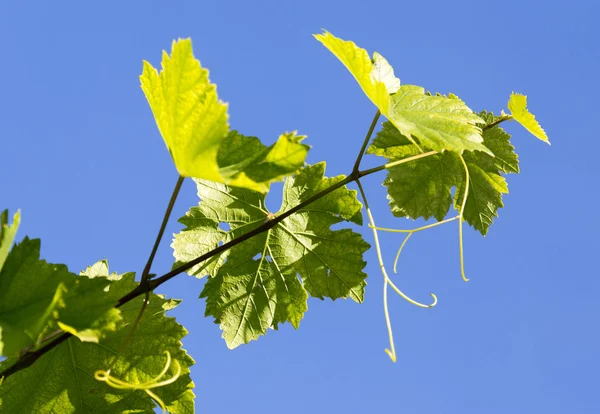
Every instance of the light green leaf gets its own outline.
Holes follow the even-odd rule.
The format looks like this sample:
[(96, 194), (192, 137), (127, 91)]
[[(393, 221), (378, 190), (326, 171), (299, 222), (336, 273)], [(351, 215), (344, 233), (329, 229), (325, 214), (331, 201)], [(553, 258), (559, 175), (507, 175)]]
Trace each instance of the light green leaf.
[(375, 138), (367, 150), (367, 154), (371, 154), (381, 156), (391, 160), (399, 160), (417, 155), (422, 152), (417, 145), (400, 133), (400, 131), (390, 122), (388, 121), (383, 123), (383, 128), (377, 133)]
[(527, 110), (527, 96), (513, 92), (509, 98), (508, 107), (514, 119), (529, 131), (533, 135), (546, 143), (550, 144), (549, 140), (545, 132), (535, 118), (536, 117)]
[(317, 34), (313, 36), (319, 41), (339, 59), (355, 78), (364, 92), (374, 104), (378, 107), (382, 114), (387, 114), (390, 106), (390, 91), (388, 91), (385, 81), (390, 85), (395, 85), (392, 79), (393, 75), (393, 71), (385, 59), (379, 54), (377, 60), (379, 66), (375, 67), (366, 50), (359, 47), (352, 41), (345, 41), (332, 35), (332, 34), (326, 31), (322, 34)]
[(277, 142), (269, 147), (264, 146), (257, 138), (242, 136), (235, 131), (229, 132), (227, 105), (219, 101), (214, 84), (210, 83), (207, 71), (194, 56), (190, 39), (181, 39), (173, 43), (171, 56), (163, 52), (162, 69), (160, 73), (146, 61), (140, 78), (142, 88), (149, 103), (161, 134), (172, 156), (177, 169), (182, 176), (195, 177), (247, 188), (266, 193), (272, 181), (277, 181), (301, 168), (306, 157), (309, 147), (299, 142), (304, 138), (294, 132), (282, 134)]
[[(161, 295), (152, 294), (147, 308), (130, 342), (119, 355), (120, 350), (141, 307), (142, 297), (125, 304), (121, 309), (124, 319), (118, 322), (117, 330), (97, 343), (84, 343), (73, 337), (65, 341), (43, 356), (30, 367), (7, 378), (0, 389), (0, 402), (3, 412), (18, 413), (37, 413), (108, 412), (113, 413), (152, 412), (156, 405), (143, 391), (121, 390), (109, 387), (106, 383), (97, 381), (93, 376), (96, 371), (111, 368), (111, 375), (128, 383), (141, 383), (149, 381), (161, 372), (166, 362), (164, 351), (169, 351), (172, 357), (181, 367), (181, 375), (174, 383), (151, 390), (164, 401), (170, 413), (194, 413), (193, 384), (189, 376), (189, 368), (194, 362), (181, 347), (181, 339), (187, 334), (186, 330), (172, 318), (165, 316), (165, 312), (177, 306), (177, 301), (164, 299)], [(111, 285), (119, 295), (124, 295), (135, 288), (134, 275), (130, 273), (119, 277), (111, 276)], [(174, 371), (174, 363), (163, 379), (172, 378)], [(10, 359), (0, 363), (0, 369), (12, 364), (14, 360)], [(105, 275), (95, 274), (99, 278), (107, 278), (108, 270)]]
[(89, 278), (95, 278), (99, 276), (104, 277), (110, 280), (118, 280), (122, 277), (115, 272), (109, 275), (108, 268), (108, 261), (105, 259), (99, 261), (88, 267), (84, 270), (80, 272), (80, 276), (86, 276)]
[(410, 85), (403, 85), (391, 99), (390, 113), (385, 115), (402, 134), (414, 143), (416, 138), (423, 146), (432, 150), (441, 151), (448, 150), (461, 153), (465, 150), (477, 150), (491, 154), (490, 150), (483, 144), (482, 131), (475, 125), (485, 122), (475, 114), (459, 99), (455, 95), (451, 97), (427, 95), (422, 87)]
[(219, 146), (229, 132), (227, 109), (227, 105), (219, 101), (216, 91), (216, 86), (209, 81), (208, 72), (193, 55), (191, 39), (180, 39), (172, 44), (171, 56), (163, 51), (161, 74), (145, 60), (143, 72), (140, 77), (141, 85), (154, 115), (158, 127), (180, 175), (207, 179), (217, 181), (222, 181), (217, 160)]
[(221, 175), (229, 185), (247, 188), (264, 193), (268, 192), (271, 182), (282, 180), (285, 176), (295, 172), (302, 167), (310, 147), (300, 143), (305, 137), (294, 132), (282, 134), (276, 143), (268, 147), (264, 146), (258, 138), (244, 136), (235, 131), (231, 131), (226, 139), (222, 142), (217, 159)]
[[(344, 220), (362, 224), (361, 205), (355, 193), (343, 187), (300, 210), (266, 232), (235, 246), (224, 254), (191, 269), (189, 273), (198, 277), (210, 275), (201, 296), (207, 298), (207, 315), (212, 315), (220, 325), (228, 346), (232, 348), (264, 335), (269, 327), (277, 328), (277, 324), (289, 321), (297, 328), (306, 309), (307, 293), (314, 297), (345, 298), (349, 297), (358, 302), (363, 300), (366, 274), (361, 271), (365, 265), (362, 256), (369, 246), (359, 234), (347, 229), (333, 231), (329, 227)], [(339, 182), (344, 177), (324, 178), (324, 163), (303, 168), (295, 177), (288, 177), (284, 185), (282, 207), (276, 214), (269, 213), (264, 205), (265, 196), (257, 192), (202, 180), (196, 180), (201, 202), (180, 220), (187, 227), (176, 236), (173, 245), (177, 261), (186, 261), (209, 251), (220, 243), (225, 243), (248, 232), (307, 199), (317, 192)]]
[[(12, 224), (8, 225), (8, 210), (4, 210), (0, 215), (0, 270), (1, 270), (12, 246), (13, 241), (17, 231), (20, 224), (20, 211), (14, 214)], [(0, 355), (1, 353), (1, 344), (0, 347)]]

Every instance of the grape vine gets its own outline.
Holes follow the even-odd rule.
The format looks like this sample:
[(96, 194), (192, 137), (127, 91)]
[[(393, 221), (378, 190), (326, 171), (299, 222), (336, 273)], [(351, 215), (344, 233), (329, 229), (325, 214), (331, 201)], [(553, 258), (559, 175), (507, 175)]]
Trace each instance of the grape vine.
[[(405, 233), (394, 262), (394, 273), (403, 248), (413, 234), (456, 221), (458, 225), (461, 278), (466, 281), (462, 239), (464, 221), (484, 236), (503, 205), (502, 195), (509, 191), (504, 175), (519, 172), (518, 159), (508, 135), (499, 125), (514, 119), (540, 140), (549, 143), (547, 135), (527, 108), (526, 96), (512, 93), (508, 103), (509, 114), (475, 113), (455, 95), (430, 94), (423, 87), (402, 84), (385, 58), (325, 32), (314, 36), (348, 69), (377, 110), (348, 176), (325, 177), (325, 163), (306, 164), (309, 147), (297, 132), (285, 132), (269, 147), (256, 138), (230, 129), (226, 104), (221, 102), (205, 68), (194, 56), (190, 39), (174, 40), (170, 55), (164, 52), (160, 72), (145, 61), (140, 81), (155, 120), (179, 175), (139, 283), (133, 273), (110, 273), (107, 261), (99, 261), (76, 275), (65, 267), (39, 259), (40, 240), (26, 238), (13, 245), (22, 215), (3, 212), (0, 218), (0, 357), (0, 412), (87, 412), (93, 410), (123, 412), (132, 409), (150, 413), (157, 405), (164, 413), (194, 412), (194, 397), (189, 368), (194, 362), (181, 345), (187, 330), (166, 313), (180, 303), (155, 293), (156, 288), (183, 273), (207, 280), (200, 296), (206, 298), (206, 313), (220, 325), (226, 345), (231, 349), (254, 340), (287, 321), (297, 330), (307, 309), (307, 298), (364, 300), (366, 280), (364, 256), (371, 246), (351, 228), (331, 229), (340, 222), (363, 224), (363, 205), (366, 213), (383, 279), (383, 308), (389, 339), (388, 355), (395, 363), (397, 358), (388, 306), (388, 288), (413, 305), (428, 309), (438, 303), (434, 293), (430, 305), (410, 298), (390, 279), (384, 263), (378, 231)], [(200, 201), (178, 220), (184, 227), (172, 240), (175, 262), (171, 271), (155, 278), (150, 270), (184, 178), (194, 179)], [(391, 212), (398, 217), (434, 219), (433, 223), (413, 229), (394, 229), (377, 227), (360, 178), (386, 170), (385, 181)], [(273, 182), (284, 181), (281, 208), (273, 213), (266, 208), (265, 198)], [(380, 166), (363, 170), (360, 163), (366, 154), (385, 158)], [(381, 117), (387, 118), (380, 130), (375, 133)], [(359, 191), (346, 187), (355, 182)], [(448, 218), (451, 207), (458, 213)]]

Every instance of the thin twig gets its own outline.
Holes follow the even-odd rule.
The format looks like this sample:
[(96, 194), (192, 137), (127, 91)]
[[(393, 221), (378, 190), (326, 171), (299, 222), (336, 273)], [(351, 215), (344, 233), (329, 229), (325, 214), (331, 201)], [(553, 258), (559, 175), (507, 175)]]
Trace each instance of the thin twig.
[(172, 195), (165, 213), (157, 236), (153, 247), (141, 276), (141, 284), (144, 285), (147, 283), (149, 274), (154, 258), (159, 246), (167, 224), (184, 179), (184, 176), (179, 176), (173, 191)]
[(359, 153), (356, 159), (353, 169), (353, 173), (358, 173), (361, 161), (363, 156), (371, 137), (378, 120), (381, 114), (380, 110), (377, 110), (363, 143)]

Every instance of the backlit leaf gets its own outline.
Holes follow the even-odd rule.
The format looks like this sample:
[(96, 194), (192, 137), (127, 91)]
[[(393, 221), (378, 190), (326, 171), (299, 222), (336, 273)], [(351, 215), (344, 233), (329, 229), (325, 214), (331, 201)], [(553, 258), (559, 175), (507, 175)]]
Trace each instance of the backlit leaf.
[(550, 144), (549, 140), (545, 132), (535, 118), (536, 117), (527, 110), (527, 96), (513, 92), (510, 97), (508, 104), (508, 108), (515, 120), (528, 130), (533, 135), (546, 143)]
[[(129, 344), (119, 353), (141, 306), (142, 296), (120, 307), (124, 319), (117, 323), (116, 331), (96, 343), (85, 343), (74, 337), (63, 342), (37, 360), (32, 366), (7, 378), (0, 388), (0, 405), (4, 413), (72, 413), (105, 412), (109, 413), (134, 412), (153, 412), (155, 404), (146, 393), (140, 390), (122, 390), (113, 388), (95, 379), (93, 374), (98, 370), (106, 370), (111, 366), (111, 375), (128, 383), (141, 383), (149, 381), (160, 373), (166, 362), (164, 351), (169, 351), (174, 360), (181, 366), (181, 375), (175, 382), (152, 390), (165, 402), (170, 413), (194, 413), (193, 384), (189, 376), (189, 368), (194, 362), (181, 347), (181, 340), (188, 332), (172, 318), (166, 316), (165, 312), (177, 306), (178, 301), (166, 299), (159, 295), (152, 294), (147, 308)], [(136, 287), (133, 272), (122, 276), (109, 275), (107, 267), (105, 273), (96, 273), (93, 277), (106, 280), (120, 297)], [(0, 363), (0, 370), (15, 362), (14, 358)], [(174, 371), (173, 365), (163, 379), (172, 378)]]
[[(287, 218), (266, 232), (235, 246), (225, 253), (191, 269), (189, 273), (199, 277), (211, 275), (202, 293), (207, 301), (206, 315), (212, 315), (221, 326), (227, 345), (232, 348), (264, 335), (269, 328), (288, 321), (297, 328), (307, 308), (307, 294), (320, 298), (351, 298), (359, 303), (363, 301), (366, 275), (361, 271), (365, 265), (362, 256), (369, 246), (360, 235), (349, 229), (331, 230), (332, 225), (345, 221), (362, 223), (361, 204), (356, 198), (356, 192), (340, 188)], [(344, 177), (324, 178), (324, 163), (306, 167), (294, 176), (285, 180), (281, 210), (273, 214), (266, 209), (263, 195), (254, 191), (196, 179), (201, 202), (180, 220), (187, 227), (176, 236), (173, 246), (177, 260), (184, 261), (214, 249), (220, 243), (225, 243), (248, 232), (300, 203), (320, 191), (340, 181)]]

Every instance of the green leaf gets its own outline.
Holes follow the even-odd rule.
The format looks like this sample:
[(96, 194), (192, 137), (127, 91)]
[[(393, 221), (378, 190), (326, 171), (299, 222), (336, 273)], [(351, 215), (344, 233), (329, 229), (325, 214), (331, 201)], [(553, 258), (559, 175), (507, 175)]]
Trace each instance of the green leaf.
[[(152, 389), (165, 403), (170, 413), (194, 413), (193, 384), (189, 376), (189, 368), (194, 362), (181, 347), (181, 340), (188, 332), (172, 318), (166, 316), (165, 312), (177, 306), (177, 301), (167, 300), (161, 295), (152, 294), (147, 308), (130, 342), (121, 353), (119, 352), (138, 314), (143, 298), (136, 299), (121, 307), (123, 318), (118, 324), (117, 330), (97, 343), (84, 343), (73, 337), (65, 341), (44, 355), (30, 367), (7, 378), (0, 388), (0, 402), (3, 412), (18, 413), (126, 412), (153, 412), (155, 405), (144, 391), (115, 389), (95, 379), (93, 374), (98, 370), (105, 370), (111, 367), (111, 375), (128, 383), (143, 383), (151, 380), (161, 372), (166, 362), (164, 351), (169, 351), (173, 359), (179, 363), (182, 369), (180, 377), (172, 384)], [(133, 272), (122, 276), (109, 276), (107, 271), (104, 275), (96, 274), (97, 278), (112, 279), (111, 285), (120, 296), (136, 288)], [(14, 363), (13, 358), (0, 363), (0, 370)], [(163, 379), (172, 378), (174, 371), (173, 365)]]
[[(267, 231), (233, 247), (225, 253), (191, 269), (189, 273), (198, 277), (211, 275), (201, 295), (207, 298), (206, 313), (215, 317), (216, 322), (220, 324), (228, 347), (233, 348), (264, 335), (269, 327), (277, 328), (278, 324), (289, 321), (296, 329), (306, 309), (307, 293), (314, 297), (345, 298), (349, 297), (358, 302), (363, 300), (366, 274), (361, 271), (365, 265), (362, 256), (369, 246), (360, 235), (349, 229), (331, 230), (332, 225), (345, 221), (362, 223), (361, 206), (355, 192), (342, 187), (295, 213)], [(318, 192), (342, 180), (343, 176), (324, 178), (325, 163), (303, 168), (295, 177), (288, 177), (284, 185), (282, 207), (275, 215), (266, 210), (263, 194), (253, 191), (202, 180), (196, 180), (201, 201), (198, 207), (192, 208), (180, 221), (187, 227), (176, 236), (173, 245), (178, 262), (187, 261), (213, 249), (220, 243), (225, 243), (250, 231), (302, 202)]]
[(548, 137), (543, 129), (536, 120), (534, 115), (529, 112), (527, 108), (527, 96), (513, 92), (509, 98), (508, 107), (512, 114), (513, 118), (529, 131), (533, 135), (546, 143), (550, 144)]
[(108, 262), (104, 260), (98, 262), (80, 273), (80, 276), (76, 278), (76, 286), (68, 291), (64, 296), (65, 307), (59, 313), (58, 325), (61, 329), (74, 335), (84, 342), (97, 342), (107, 333), (115, 330), (118, 322), (122, 319), (120, 310), (115, 308), (123, 294), (111, 281), (119, 278), (116, 274), (109, 276), (105, 273), (108, 269)]
[(37, 344), (51, 328), (52, 322), (58, 319), (58, 310), (64, 306), (64, 296), (68, 287), (72, 284), (70, 275), (65, 265), (53, 265), (39, 259), (40, 240), (31, 240), (26, 237), (21, 243), (15, 245), (9, 254), (0, 273), (0, 325), (1, 331), (0, 344), (1, 354), (7, 356), (14, 356), (23, 349)]
[(79, 277), (67, 271), (66, 266), (50, 264), (39, 258), (40, 240), (31, 240), (26, 238), (12, 249), (0, 273), (0, 355), (13, 356), (25, 349), (38, 345), (44, 336), (58, 329), (66, 330), (84, 341), (96, 342), (106, 333), (114, 330), (121, 317), (119, 311), (113, 308), (120, 297), (110, 285), (110, 280), (102, 278)]
[[(508, 194), (508, 185), (501, 173), (519, 173), (518, 159), (510, 140), (510, 135), (497, 126), (484, 130), (484, 143), (494, 153), (494, 157), (478, 152), (465, 152), (463, 156), (469, 172), (470, 181), (468, 197), (464, 212), (464, 218), (468, 223), (485, 236), (494, 219), (498, 216), (497, 210), (503, 206), (502, 194)], [(454, 201), (455, 209), (460, 210), (464, 196), (465, 183), (464, 178), (464, 166), (462, 180), (458, 183)], [(486, 121), (487, 126), (492, 124), (500, 118), (484, 111), (481, 115)]]
[[(458, 154), (447, 151), (390, 168), (384, 184), (387, 188), (392, 213), (396, 216), (416, 219), (420, 217), (427, 219), (433, 217), (440, 222), (445, 217), (452, 203), (452, 188), (457, 188), (454, 198), (454, 207), (459, 211), (464, 197), (465, 171)], [(470, 177), (470, 187), (464, 214), (465, 220), (484, 235), (497, 215), (497, 210), (503, 206), (502, 195), (508, 192), (507, 184), (501, 173), (519, 173), (518, 159), (510, 142), (510, 136), (494, 123), (500, 118), (483, 111), (480, 116), (490, 127), (484, 127), (483, 143), (494, 156), (478, 151), (465, 151), (463, 155)], [(391, 162), (410, 157), (419, 153), (417, 145), (412, 143), (387, 121), (368, 149), (368, 153), (387, 157)], [(417, 141), (424, 149), (430, 149)]]
[(274, 181), (278, 181), (300, 169), (303, 165), (310, 146), (300, 143), (305, 137), (294, 132), (282, 134), (276, 143), (268, 147), (262, 144), (258, 138), (244, 136), (235, 131), (231, 131), (220, 147), (217, 159), (222, 177), (229, 185), (247, 188), (264, 193), (268, 192), (270, 183)]
[(224, 140), (229, 130), (227, 110), (227, 105), (219, 101), (216, 91), (216, 86), (209, 81), (208, 72), (193, 55), (191, 39), (180, 39), (172, 43), (171, 57), (163, 50), (161, 74), (145, 60), (143, 72), (140, 78), (141, 84), (161, 134), (172, 156), (178, 172), (183, 176), (195, 177), (218, 181), (222, 180), (217, 162), (217, 155), (220, 143)]
[[(0, 215), (0, 270), (1, 270), (12, 246), (13, 241), (17, 231), (20, 224), (20, 211), (14, 214), (13, 221), (11, 225), (8, 224), (8, 210), (4, 210)], [(1, 353), (1, 347), (0, 349), (0, 355)]]
[(402, 134), (413, 142), (415, 138), (425, 147), (431, 150), (441, 151), (448, 150), (461, 153), (465, 150), (477, 150), (491, 154), (490, 150), (483, 144), (482, 131), (476, 125), (484, 122), (475, 114), (459, 99), (455, 95), (451, 97), (427, 95), (422, 87), (410, 85), (403, 85), (391, 99), (390, 113), (385, 115)]
[[(446, 152), (439, 154), (435, 154), (422, 159), (390, 168), (387, 176), (383, 183), (387, 188), (390, 207), (393, 214), (398, 217), (423, 218), (428, 219), (433, 216), (439, 221), (445, 217), (452, 203), (451, 191), (464, 172), (459, 158), (450, 152)], [(382, 130), (378, 132), (367, 152), (387, 158), (391, 161), (399, 160), (419, 154), (421, 150), (389, 122), (384, 122)]]
[(492, 112), (483, 111), (479, 115), (486, 123), (484, 134), (484, 144), (494, 153), (494, 158), (480, 152), (472, 152), (467, 156), (477, 158), (477, 163), (481, 165), (484, 169), (491, 171), (495, 168), (501, 172), (506, 173), (519, 173), (519, 166), (518, 157), (513, 146), (510, 142), (511, 135), (506, 133), (500, 126), (486, 127), (496, 123), (501, 117), (494, 116)]
[(457, 155), (450, 152), (446, 152), (427, 157), (417, 161), (390, 168), (387, 176), (383, 183), (388, 189), (388, 197), (392, 212), (395, 216), (402, 217), (407, 216), (414, 219), (421, 217), (428, 219), (432, 216), (441, 221), (446, 215), (452, 203), (451, 191), (455, 184), (461, 180), (461, 172), (464, 176), (464, 170)]
[(366, 50), (359, 47), (352, 41), (345, 41), (332, 35), (332, 34), (326, 31), (322, 34), (317, 34), (313, 36), (319, 41), (339, 59), (355, 78), (364, 92), (374, 104), (378, 107), (382, 114), (387, 114), (390, 106), (390, 92), (386, 86), (386, 80), (389, 85), (396, 86), (393, 80), (393, 70), (391, 70), (391, 76), (389, 76), (391, 67), (387, 63), (379, 54), (377, 60), (379, 66), (375, 67)]

